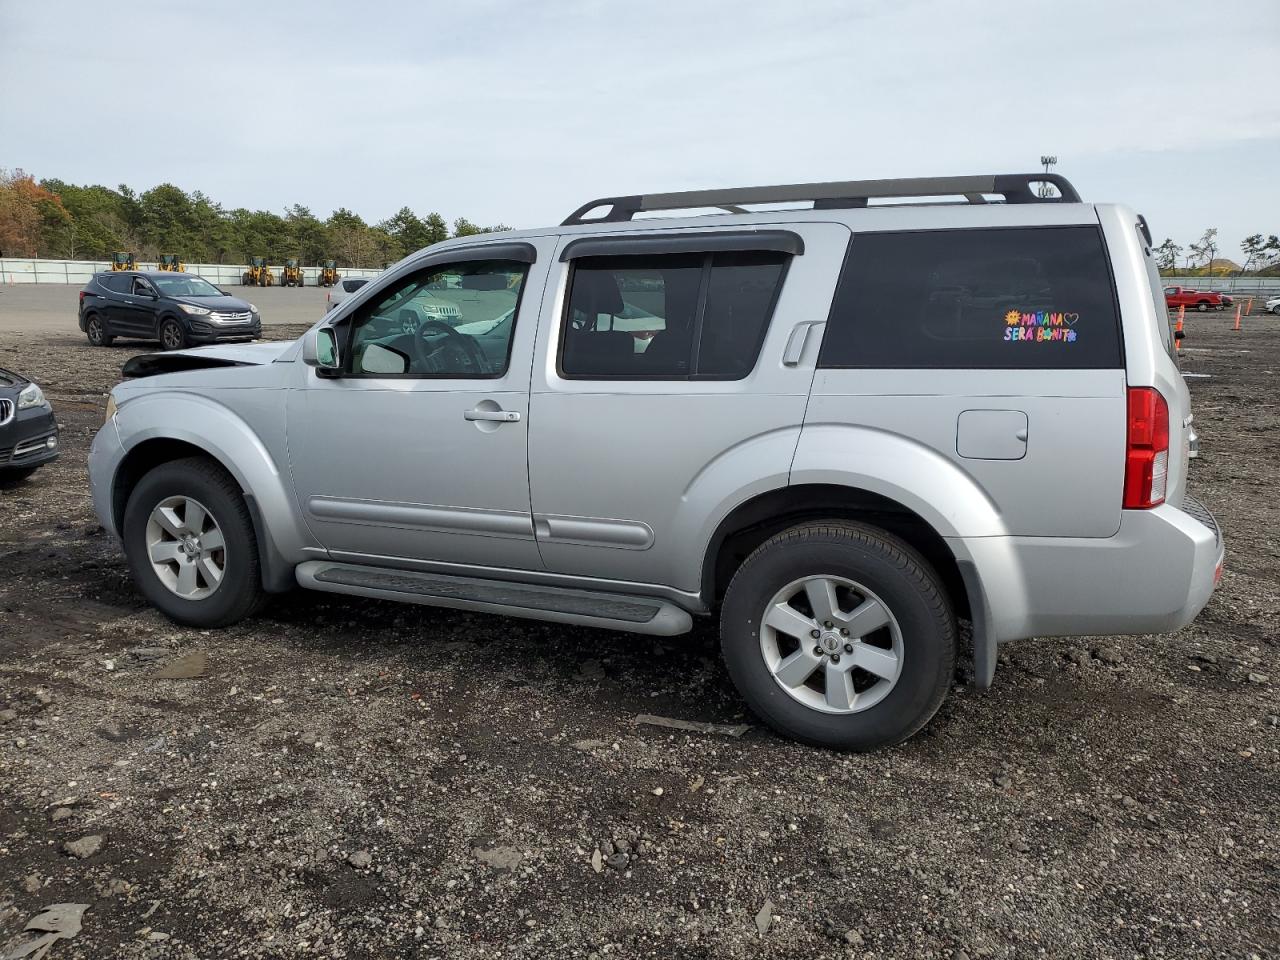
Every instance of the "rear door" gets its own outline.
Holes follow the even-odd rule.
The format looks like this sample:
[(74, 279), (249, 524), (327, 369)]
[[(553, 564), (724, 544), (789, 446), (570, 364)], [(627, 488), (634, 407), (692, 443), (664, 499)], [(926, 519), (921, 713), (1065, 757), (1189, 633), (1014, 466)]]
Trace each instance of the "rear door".
[(662, 231), (588, 236), (563, 242), (557, 253), (560, 278), (548, 284), (531, 391), (529, 468), (535, 531), (547, 569), (559, 573), (671, 586), (695, 593), (701, 556), (690, 562), (702, 529), (728, 494), (785, 486), (813, 374), (817, 335), (801, 363), (806, 333), (824, 319), (849, 231), (840, 224), (766, 224), (753, 231)]
[(131, 290), (133, 279), (132, 275), (123, 273), (109, 273), (98, 276), (98, 284), (102, 291), (99, 295), (98, 309), (107, 322), (107, 335), (117, 335), (125, 332), (127, 321), (124, 311), (125, 301)]
[(821, 348), (806, 424), (855, 424), (891, 433), (929, 447), (963, 468), (995, 503), (1010, 533), (1027, 536), (1109, 536), (1119, 529), (1126, 435), (1126, 388), (1122, 334), (1113, 282), (1101, 230), (1091, 208), (1080, 208), (1080, 222), (1051, 226), (1016, 224), (1030, 215), (1018, 210), (992, 214), (1015, 222), (980, 228), (856, 229)]

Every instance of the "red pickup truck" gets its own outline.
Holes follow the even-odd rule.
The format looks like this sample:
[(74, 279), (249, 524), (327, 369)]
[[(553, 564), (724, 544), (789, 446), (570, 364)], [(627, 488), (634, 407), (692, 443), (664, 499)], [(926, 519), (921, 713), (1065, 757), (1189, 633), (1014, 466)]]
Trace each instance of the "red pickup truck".
[(1165, 287), (1164, 291), (1167, 307), (1171, 310), (1181, 306), (1203, 312), (1212, 308), (1220, 311), (1226, 309), (1226, 303), (1222, 295), (1211, 291), (1201, 291), (1179, 287)]

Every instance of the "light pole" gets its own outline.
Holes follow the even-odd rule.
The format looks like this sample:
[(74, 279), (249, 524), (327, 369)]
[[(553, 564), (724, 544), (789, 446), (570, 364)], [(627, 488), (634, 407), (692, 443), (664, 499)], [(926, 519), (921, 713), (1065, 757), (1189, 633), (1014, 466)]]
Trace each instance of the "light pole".
[[(1040, 160), (1046, 174), (1051, 173), (1051, 168), (1058, 163), (1058, 157), (1055, 155), (1041, 155)], [(1042, 181), (1039, 186), (1038, 191), (1039, 198), (1048, 198), (1055, 195), (1055, 189), (1048, 181)]]

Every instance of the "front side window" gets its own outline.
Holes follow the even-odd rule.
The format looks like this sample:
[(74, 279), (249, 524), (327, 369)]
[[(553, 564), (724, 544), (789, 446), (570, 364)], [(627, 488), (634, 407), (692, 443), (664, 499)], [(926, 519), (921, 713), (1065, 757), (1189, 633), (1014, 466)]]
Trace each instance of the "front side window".
[(1100, 230), (1089, 226), (963, 229), (858, 234), (852, 242), (826, 327), (818, 366), (826, 368), (880, 368), (1091, 369), (1123, 367), (1121, 339), (1113, 284)]
[(139, 295), (152, 295), (155, 289), (145, 280), (139, 277), (135, 277), (133, 284), (133, 293)]
[(575, 260), (562, 336), (559, 370), (568, 379), (742, 379), (754, 367), (788, 259), (786, 253), (751, 252), (691, 253), (585, 257)]
[(350, 339), (349, 368), (352, 375), (491, 378), (503, 376), (507, 368), (514, 321), (529, 267), (526, 263), (502, 260), (481, 260), (427, 267), (399, 281), (365, 305), (354, 317)]

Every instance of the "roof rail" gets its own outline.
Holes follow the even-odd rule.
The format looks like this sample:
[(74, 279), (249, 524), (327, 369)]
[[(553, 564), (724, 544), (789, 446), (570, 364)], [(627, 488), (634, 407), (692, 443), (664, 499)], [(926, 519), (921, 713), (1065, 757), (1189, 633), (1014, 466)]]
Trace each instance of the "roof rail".
[[(760, 204), (812, 202), (814, 210), (866, 207), (870, 198), (913, 198), (963, 196), (971, 203), (985, 203), (984, 194), (1000, 194), (1006, 203), (1080, 202), (1081, 198), (1070, 182), (1057, 173), (1035, 173), (850, 181), (747, 187), (599, 198), (580, 207), (563, 222), (564, 226), (581, 224), (631, 221), (636, 213), (655, 211), (706, 208), (718, 208), (733, 213), (745, 213), (744, 204)], [(1031, 188), (1032, 183), (1049, 183), (1056, 186), (1061, 197), (1043, 197)], [(602, 207), (610, 208), (606, 215), (591, 217), (585, 215)]]

